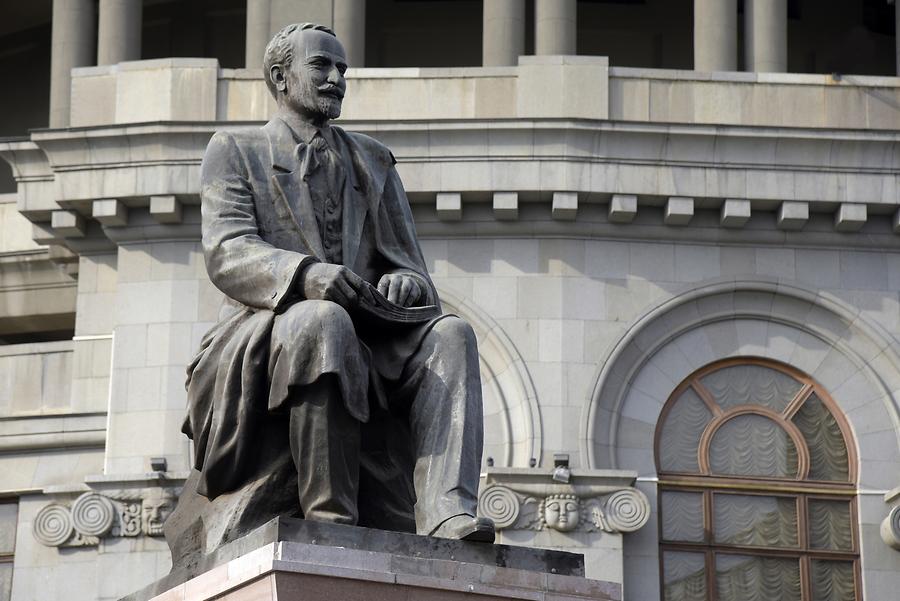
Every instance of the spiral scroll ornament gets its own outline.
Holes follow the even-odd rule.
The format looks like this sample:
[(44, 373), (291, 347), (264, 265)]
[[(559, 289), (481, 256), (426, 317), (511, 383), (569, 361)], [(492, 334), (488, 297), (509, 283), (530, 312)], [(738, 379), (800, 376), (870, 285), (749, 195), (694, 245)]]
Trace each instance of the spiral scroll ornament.
[(69, 509), (64, 506), (56, 504), (50, 504), (40, 510), (35, 517), (33, 523), (33, 536), (41, 543), (47, 546), (59, 546), (69, 540), (73, 534), (74, 530), (72, 519)]
[(896, 550), (900, 551), (900, 504), (892, 508), (887, 516), (883, 521), (880, 528), (880, 533), (883, 540), (886, 544)]
[(116, 511), (110, 499), (95, 493), (85, 493), (76, 499), (71, 508), (72, 521), (75, 528), (80, 534), (91, 536), (103, 536), (111, 530), (114, 523)]
[(608, 496), (606, 502), (606, 520), (611, 528), (620, 532), (633, 532), (645, 525), (649, 519), (650, 510), (649, 502), (644, 494), (634, 489), (616, 491)]
[(518, 517), (520, 508), (519, 499), (513, 491), (503, 486), (492, 486), (483, 492), (479, 500), (478, 506), (479, 514), (494, 521), (495, 527), (499, 529), (508, 527), (514, 524)]

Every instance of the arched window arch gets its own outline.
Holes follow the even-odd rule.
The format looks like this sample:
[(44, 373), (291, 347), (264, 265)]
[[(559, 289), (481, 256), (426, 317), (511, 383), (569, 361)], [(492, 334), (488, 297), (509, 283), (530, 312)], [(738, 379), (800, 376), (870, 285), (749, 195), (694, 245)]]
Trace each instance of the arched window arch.
[(858, 601), (861, 597), (855, 489), (857, 460), (849, 427), (829, 395), (808, 376), (780, 363), (752, 358), (739, 358), (716, 362), (695, 372), (676, 388), (664, 406), (656, 429), (655, 456), (659, 478), (659, 522), (663, 601)]

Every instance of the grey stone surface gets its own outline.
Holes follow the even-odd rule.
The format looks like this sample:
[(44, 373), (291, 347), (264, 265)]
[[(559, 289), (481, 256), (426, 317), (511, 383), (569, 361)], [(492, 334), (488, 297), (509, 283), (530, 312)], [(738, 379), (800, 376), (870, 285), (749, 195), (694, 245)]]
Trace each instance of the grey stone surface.
[(759, 72), (786, 72), (788, 64), (787, 50), (788, 24), (787, 26), (788, 13), (786, 0), (749, 0), (744, 15), (745, 31), (744, 35), (745, 59), (748, 70)]
[(576, 47), (576, 0), (536, 0), (535, 7), (535, 55), (574, 55)]
[(744, 226), (750, 218), (751, 214), (751, 204), (749, 200), (735, 199), (726, 199), (723, 203), (720, 212), (720, 223), (723, 227), (732, 228), (739, 228)]
[(843, 232), (855, 232), (860, 230), (865, 224), (868, 219), (866, 206), (846, 203), (842, 203), (838, 208), (834, 215), (834, 227), (836, 231)]
[[(584, 560), (580, 554), (564, 552), (440, 539), (401, 533), (293, 519), (279, 518), (265, 524), (243, 537), (228, 543), (209, 555), (193, 557), (191, 561), (178, 567), (167, 576), (144, 589), (126, 597), (121, 601), (145, 601), (201, 575), (273, 543), (299, 543), (293, 548), (315, 562), (325, 562), (343, 558), (360, 567), (370, 566), (373, 571), (378, 571), (370, 562), (386, 561), (381, 572), (391, 572), (390, 567), (415, 564), (419, 562), (456, 562), (575, 577), (584, 576)], [(365, 563), (361, 566), (357, 563), (362, 558)]]
[(666, 200), (664, 218), (664, 222), (668, 225), (680, 226), (689, 224), (694, 215), (694, 199), (686, 197), (671, 197)]
[(69, 123), (71, 84), (71, 68), (89, 65), (93, 55), (93, 37), (96, 30), (96, 17), (93, 3), (88, 0), (56, 0), (53, 4), (52, 19), (56, 26), (52, 28), (50, 83), (50, 115), (49, 119), (51, 127), (66, 127)]
[(493, 212), (495, 217), (500, 220), (513, 220), (517, 218), (519, 210), (518, 194), (514, 192), (495, 192), (493, 195)]
[(698, 71), (735, 71), (737, 67), (737, 0), (694, 0), (694, 69)]
[(569, 221), (576, 219), (578, 208), (578, 194), (574, 192), (553, 192), (551, 212), (554, 219)]
[(487, 66), (513, 66), (517, 64), (517, 58), (525, 53), (525, 0), (495, 0), (497, 1), (484, 3), (483, 10), (482, 45), (482, 65)]
[(126, 61), (140, 60), (142, 25), (142, 6), (131, 0), (100, 0), (97, 41), (97, 65), (111, 65)]
[(438, 218), (447, 221), (459, 221), (462, 217), (462, 198), (460, 193), (438, 193), (436, 196), (436, 213)]
[(128, 209), (122, 202), (116, 199), (103, 199), (92, 202), (92, 212), (91, 216), (102, 224), (109, 226), (123, 226), (127, 224), (128, 218)]
[(787, 230), (800, 230), (805, 226), (809, 219), (809, 203), (785, 201), (779, 207), (777, 215), (777, 224), (780, 229)]
[(608, 217), (610, 222), (615, 223), (629, 223), (633, 220), (637, 213), (637, 198), (635, 195), (615, 194), (611, 198), (608, 210)]
[(173, 195), (155, 195), (150, 197), (150, 205), (149, 209), (150, 215), (160, 223), (181, 223), (183, 214), (182, 203)]
[(74, 211), (59, 210), (52, 213), (51, 220), (51, 226), (56, 233), (62, 237), (83, 237), (85, 234), (86, 224), (84, 219), (81, 215)]

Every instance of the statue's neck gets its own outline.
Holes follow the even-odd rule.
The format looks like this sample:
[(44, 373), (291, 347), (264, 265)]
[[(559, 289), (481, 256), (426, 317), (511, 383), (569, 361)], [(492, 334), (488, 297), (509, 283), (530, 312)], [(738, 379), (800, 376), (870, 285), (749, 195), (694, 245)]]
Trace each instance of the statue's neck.
[(319, 118), (315, 118), (300, 114), (294, 111), (281, 107), (277, 112), (277, 116), (284, 121), (296, 132), (302, 131), (310, 127), (318, 129), (323, 129), (328, 127), (329, 121), (328, 117), (322, 116)]

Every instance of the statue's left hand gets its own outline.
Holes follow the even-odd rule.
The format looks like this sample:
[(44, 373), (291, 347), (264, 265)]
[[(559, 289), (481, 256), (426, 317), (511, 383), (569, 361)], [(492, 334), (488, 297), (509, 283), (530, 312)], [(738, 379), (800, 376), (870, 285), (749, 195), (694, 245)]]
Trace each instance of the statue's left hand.
[(380, 279), (377, 287), (378, 291), (390, 301), (405, 307), (411, 306), (419, 300), (422, 294), (421, 286), (415, 277), (404, 274), (385, 274)]

